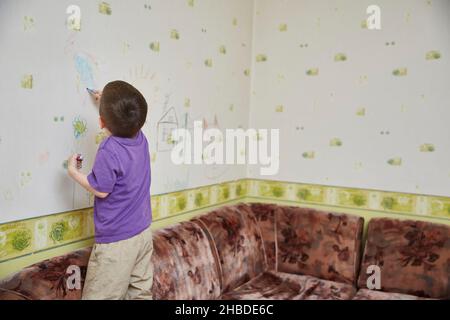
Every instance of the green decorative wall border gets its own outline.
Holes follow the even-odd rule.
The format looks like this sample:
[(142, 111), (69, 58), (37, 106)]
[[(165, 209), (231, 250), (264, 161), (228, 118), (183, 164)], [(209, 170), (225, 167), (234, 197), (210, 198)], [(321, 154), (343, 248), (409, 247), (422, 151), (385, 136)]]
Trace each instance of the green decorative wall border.
[[(158, 229), (177, 222), (185, 220), (219, 206), (240, 202), (257, 201), (321, 207), (328, 210), (334, 208), (341, 212), (347, 210), (351, 213), (356, 211), (360, 213), (372, 212), (374, 217), (378, 215), (418, 217), (422, 220), (432, 220), (441, 219), (445, 223), (450, 224), (450, 197), (444, 197), (329, 186), (253, 179), (243, 179), (217, 184), (170, 193), (152, 196), (153, 228)], [(55, 255), (91, 245), (94, 238), (93, 208), (78, 210), (7, 223), (0, 224), (0, 278), (25, 266)]]
[[(0, 224), (0, 265), (5, 262), (40, 252), (79, 242), (85, 241), (94, 238), (93, 207), (67, 212)], [(244, 198), (247, 191), (247, 180), (238, 180), (165, 194), (152, 196), (153, 223), (157, 225), (165, 225), (177, 217), (181, 217), (190, 213)]]
[(290, 201), (298, 203), (311, 204), (335, 207), (374, 211), (377, 212), (414, 215), (433, 218), (450, 219), (450, 197), (444, 197), (425, 195), (383, 191), (319, 185), (305, 184), (290, 182), (271, 181), (250, 179), (248, 182), (248, 189), (247, 196), (266, 199)]

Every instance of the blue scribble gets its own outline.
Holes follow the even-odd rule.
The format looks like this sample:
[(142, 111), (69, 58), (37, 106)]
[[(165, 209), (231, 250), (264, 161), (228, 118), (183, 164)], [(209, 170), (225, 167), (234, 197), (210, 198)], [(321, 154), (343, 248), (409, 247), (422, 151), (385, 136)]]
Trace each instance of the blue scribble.
[(82, 55), (79, 54), (75, 56), (75, 66), (80, 77), (81, 82), (83, 83), (85, 87), (90, 88), (95, 88), (94, 81), (93, 73), (92, 69), (91, 64), (88, 59), (88, 58)]

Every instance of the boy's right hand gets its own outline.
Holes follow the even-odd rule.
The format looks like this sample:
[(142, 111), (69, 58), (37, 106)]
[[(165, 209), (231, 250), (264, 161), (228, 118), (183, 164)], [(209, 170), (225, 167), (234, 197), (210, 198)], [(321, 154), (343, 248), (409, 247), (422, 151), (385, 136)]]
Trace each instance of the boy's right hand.
[(99, 102), (102, 95), (102, 91), (96, 91), (93, 95), (94, 98), (97, 103)]

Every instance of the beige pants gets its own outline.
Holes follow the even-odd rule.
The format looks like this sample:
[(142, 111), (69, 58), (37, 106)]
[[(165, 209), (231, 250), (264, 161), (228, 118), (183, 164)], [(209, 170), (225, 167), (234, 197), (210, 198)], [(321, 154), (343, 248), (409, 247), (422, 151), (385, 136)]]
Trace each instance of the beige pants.
[(152, 300), (153, 268), (151, 261), (153, 250), (152, 231), (148, 228), (139, 234), (129, 239), (112, 243), (104, 244), (95, 244), (92, 251), (90, 258), (82, 296), (82, 300), (146, 299)]

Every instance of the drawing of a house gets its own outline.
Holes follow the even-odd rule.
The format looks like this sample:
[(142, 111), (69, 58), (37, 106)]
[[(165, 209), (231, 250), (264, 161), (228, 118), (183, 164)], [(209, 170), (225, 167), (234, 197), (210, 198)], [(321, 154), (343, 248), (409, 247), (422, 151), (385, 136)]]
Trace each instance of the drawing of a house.
[(174, 143), (171, 135), (173, 130), (178, 129), (178, 121), (176, 113), (173, 107), (166, 111), (160, 119), (157, 124), (157, 152), (165, 152), (170, 151), (173, 147)]

